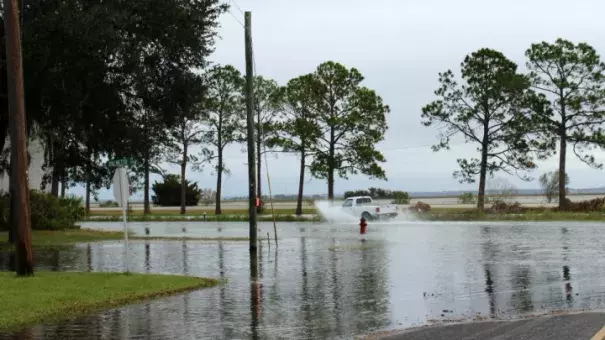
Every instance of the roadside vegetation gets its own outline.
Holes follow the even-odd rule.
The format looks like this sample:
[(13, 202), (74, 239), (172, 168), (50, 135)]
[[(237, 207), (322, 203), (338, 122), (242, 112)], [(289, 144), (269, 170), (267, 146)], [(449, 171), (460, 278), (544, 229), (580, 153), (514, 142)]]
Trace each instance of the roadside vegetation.
[[(457, 159), (459, 169), (453, 174), (462, 183), (478, 183), (477, 196), (473, 202), (481, 212), (486, 211), (487, 181), (497, 173), (515, 175), (527, 182), (534, 180), (530, 173), (537, 168), (535, 161), (549, 158), (556, 153), (559, 159), (555, 174), (551, 173), (540, 179), (542, 186), (548, 188), (550, 202), (556, 197), (560, 211), (573, 211), (574, 207), (567, 198), (569, 179), (566, 170), (567, 156), (570, 151), (588, 166), (599, 169), (603, 166), (592, 154), (593, 150), (605, 147), (605, 136), (602, 131), (602, 124), (605, 118), (605, 66), (596, 50), (586, 43), (575, 43), (561, 38), (553, 42), (533, 43), (525, 52), (528, 73), (520, 73), (516, 64), (499, 51), (483, 48), (471, 53), (464, 58), (458, 76), (451, 69), (438, 74), (439, 85), (435, 92), (436, 99), (422, 108), (423, 125), (439, 128), (439, 142), (433, 146), (433, 151), (448, 150), (453, 138), (463, 138), (465, 142), (477, 145), (477, 157)], [(468, 196), (460, 197), (461, 201), (472, 202)]]
[[(425, 210), (421, 211), (415, 207), (410, 207), (409, 210), (414, 213), (418, 218), (423, 220), (456, 221), (506, 220), (517, 221), (559, 221), (582, 220), (605, 221), (605, 197), (583, 201), (575, 202), (570, 201), (564, 210), (558, 207), (527, 207), (522, 205), (518, 202), (509, 202), (498, 200), (493, 201), (490, 206), (481, 211), (477, 209), (470, 209), (466, 207), (446, 208), (432, 208), (427, 204), (422, 204)], [(468, 198), (467, 193), (463, 197)], [(417, 205), (421, 205), (420, 201)]]
[(192, 290), (211, 287), (220, 284), (218, 280), (193, 277), (166, 275), (151, 275), (111, 273), (92, 273), (50, 272), (38, 271), (34, 277), (22, 278), (16, 277), (14, 273), (0, 273), (0, 298), (5, 306), (0, 311), (0, 332), (16, 331), (24, 327), (45, 322), (56, 321), (100, 310), (112, 308), (139, 301)]

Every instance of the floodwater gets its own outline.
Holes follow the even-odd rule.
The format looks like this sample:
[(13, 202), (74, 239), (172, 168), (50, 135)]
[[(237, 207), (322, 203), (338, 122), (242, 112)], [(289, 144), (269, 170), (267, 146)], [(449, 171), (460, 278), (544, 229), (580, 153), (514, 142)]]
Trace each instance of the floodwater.
[[(107, 311), (54, 324), (38, 325), (21, 333), (33, 338), (64, 339), (342, 339), (372, 332), (417, 326), (436, 320), (471, 320), (478, 317), (504, 319), (571, 309), (605, 310), (605, 223), (454, 223), (394, 222), (390, 223), (371, 223), (363, 242), (355, 224), (278, 223), (279, 247), (273, 244), (272, 223), (262, 223), (260, 235), (271, 233), (271, 243), (264, 239), (258, 252), (258, 280), (251, 282), (248, 242), (220, 241), (130, 241), (131, 271), (146, 273), (170, 273), (213, 277), (229, 280), (221, 286)], [(119, 271), (123, 269), (123, 245), (120, 241), (77, 245), (72, 248), (36, 253), (37, 268), (50, 270)], [(158, 223), (130, 223), (131, 230), (143, 234), (144, 226), (150, 226), (151, 236), (219, 236), (228, 237), (247, 236), (247, 223)], [(102, 229), (121, 229), (121, 223), (86, 223), (87, 227)], [(0, 265), (7, 270), (9, 254), (0, 254)]]

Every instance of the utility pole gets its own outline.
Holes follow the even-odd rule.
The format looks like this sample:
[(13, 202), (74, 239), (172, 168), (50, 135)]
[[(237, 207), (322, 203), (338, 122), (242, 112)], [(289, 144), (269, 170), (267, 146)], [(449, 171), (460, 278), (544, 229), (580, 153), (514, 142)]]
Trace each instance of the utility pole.
[(18, 276), (33, 276), (33, 258), (31, 246), (31, 233), (29, 207), (29, 187), (27, 171), (28, 165), (27, 159), (24, 96), (22, 59), (21, 48), (21, 32), (19, 20), (19, 7), (18, 0), (4, 0), (4, 15), (8, 88), (9, 119), (10, 131), (11, 160), (15, 161), (11, 166), (11, 182), (15, 185), (12, 192), (14, 196), (15, 208), (12, 212), (17, 215), (12, 220), (17, 222), (15, 243), (16, 247), (16, 272)]
[(247, 139), (248, 161), (249, 183), (249, 241), (251, 256), (253, 251), (256, 258), (257, 240), (256, 205), (256, 189), (255, 148), (254, 125), (254, 83), (253, 54), (252, 45), (251, 22), (251, 12), (247, 11), (245, 14), (245, 48), (246, 70), (246, 96), (247, 118)]
[(261, 112), (257, 102), (255, 100), (255, 107), (257, 119), (257, 134), (256, 139), (257, 165), (257, 190), (256, 194), (259, 199), (259, 204), (257, 208), (257, 214), (261, 213), (263, 212), (262, 191), (262, 150), (261, 150), (263, 134), (262, 127), (262, 121)]

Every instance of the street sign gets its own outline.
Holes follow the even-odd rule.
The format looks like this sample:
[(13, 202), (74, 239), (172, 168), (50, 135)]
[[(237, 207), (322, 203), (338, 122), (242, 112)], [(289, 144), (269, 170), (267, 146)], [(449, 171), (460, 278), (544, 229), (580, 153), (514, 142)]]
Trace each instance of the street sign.
[(120, 166), (115, 172), (113, 178), (113, 189), (114, 197), (118, 203), (122, 208), (124, 236), (125, 258), (124, 260), (125, 272), (129, 272), (128, 261), (129, 263), (128, 248), (128, 240), (127, 217), (126, 215), (128, 200), (131, 192), (128, 178), (128, 174), (126, 169)]
[(109, 161), (109, 165), (112, 166), (123, 167), (132, 166), (135, 164), (135, 160), (131, 158), (117, 158), (119, 159), (114, 159)]
[(118, 168), (115, 172), (113, 178), (113, 189), (114, 197), (117, 203), (122, 207), (126, 207), (128, 199), (130, 195), (130, 187), (129, 183), (126, 169), (122, 168)]

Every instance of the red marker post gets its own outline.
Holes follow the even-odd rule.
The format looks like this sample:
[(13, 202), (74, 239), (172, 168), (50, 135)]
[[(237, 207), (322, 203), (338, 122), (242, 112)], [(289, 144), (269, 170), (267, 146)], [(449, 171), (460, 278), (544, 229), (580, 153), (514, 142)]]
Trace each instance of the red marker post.
[(366, 220), (362, 217), (360, 220), (360, 234), (362, 235), (366, 234), (367, 230), (367, 225)]

